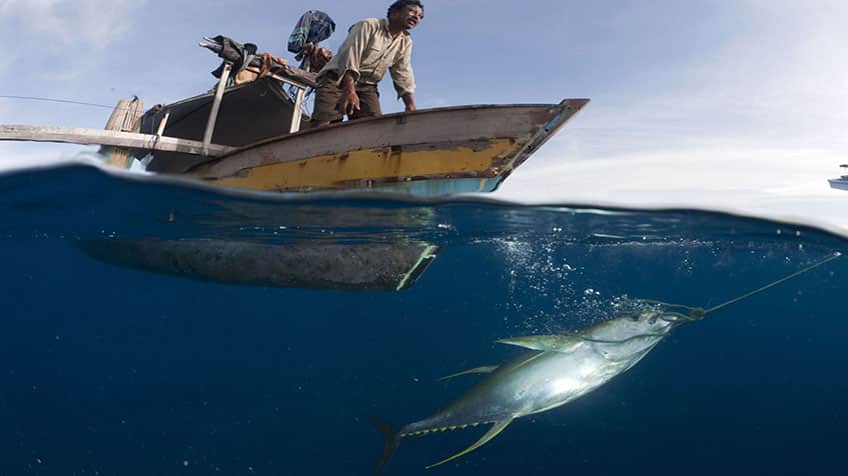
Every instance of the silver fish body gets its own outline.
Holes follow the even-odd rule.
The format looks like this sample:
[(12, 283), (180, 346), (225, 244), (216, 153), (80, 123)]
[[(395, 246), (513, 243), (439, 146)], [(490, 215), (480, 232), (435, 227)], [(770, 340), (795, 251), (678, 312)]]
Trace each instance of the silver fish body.
[(407, 425), (400, 430), (402, 436), (428, 431), (460, 428), (516, 418), (556, 408), (592, 391), (635, 365), (671, 331), (674, 323), (650, 315), (638, 319), (620, 318), (604, 322), (572, 335), (528, 337), (499, 341), (534, 349), (521, 355), (501, 366), (465, 393), (429, 418)]
[(525, 347), (530, 350), (498, 367), (481, 367), (456, 374), (483, 373), (489, 374), (461, 396), (428, 418), (405, 425), (398, 431), (394, 431), (389, 424), (376, 418), (371, 419), (384, 434), (387, 442), (375, 474), (379, 474), (398, 446), (401, 438), (477, 426), (492, 423), (492, 427), (474, 444), (462, 451), (431, 466), (443, 464), (477, 449), (495, 437), (516, 418), (546, 411), (561, 406), (594, 390), (632, 367), (671, 332), (680, 321), (679, 315), (656, 312), (644, 312), (635, 318), (625, 317), (603, 322), (573, 334), (523, 337), (504, 339), (497, 342)]

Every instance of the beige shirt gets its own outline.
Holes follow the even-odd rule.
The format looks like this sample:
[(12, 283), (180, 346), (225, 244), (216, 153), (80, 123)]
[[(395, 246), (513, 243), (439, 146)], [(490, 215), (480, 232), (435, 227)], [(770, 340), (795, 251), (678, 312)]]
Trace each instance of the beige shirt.
[(318, 74), (318, 82), (328, 81), (328, 73), (334, 73), (340, 80), (347, 71), (353, 72), (358, 84), (376, 85), (389, 70), (399, 97), (415, 91), (415, 84), (413, 70), (411, 64), (412, 38), (406, 30), (393, 38), (388, 28), (388, 19), (367, 19), (354, 24), (349, 30), (348, 35), (336, 54)]

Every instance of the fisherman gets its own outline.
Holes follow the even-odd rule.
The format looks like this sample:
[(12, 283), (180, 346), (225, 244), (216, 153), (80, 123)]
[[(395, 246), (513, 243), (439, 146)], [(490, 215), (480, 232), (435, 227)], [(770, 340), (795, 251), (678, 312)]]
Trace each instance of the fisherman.
[(377, 85), (387, 70), (390, 72), (398, 97), (404, 101), (406, 112), (416, 110), (414, 99), (415, 82), (411, 62), (412, 39), (409, 33), (424, 18), (423, 5), (420, 0), (396, 0), (388, 9), (386, 19), (367, 19), (354, 24), (350, 29), (347, 37), (336, 54), (319, 73), (317, 78), (318, 86), (312, 120), (312, 127), (319, 127), (342, 121), (345, 115), (350, 119), (379, 116), (381, 112)]

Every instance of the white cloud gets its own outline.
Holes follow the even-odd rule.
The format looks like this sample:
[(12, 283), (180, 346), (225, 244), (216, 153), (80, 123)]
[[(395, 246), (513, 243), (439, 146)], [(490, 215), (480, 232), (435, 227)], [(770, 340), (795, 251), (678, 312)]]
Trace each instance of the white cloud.
[[(844, 213), (848, 192), (830, 189), (827, 179), (840, 175), (839, 164), (848, 162), (848, 137), (843, 130), (848, 121), (848, 64), (840, 60), (848, 54), (848, 32), (842, 19), (848, 18), (848, 2), (824, 0), (810, 4), (782, 1), (749, 0), (726, 5), (727, 29), (733, 32), (732, 38), (715, 37), (719, 47), (707, 52), (692, 51), (686, 64), (665, 64), (666, 70), (635, 81), (586, 107), (563, 131), (505, 183), (497, 197), (526, 202), (565, 202), (624, 206), (709, 208), (780, 219), (788, 219), (848, 231), (848, 214)], [(655, 80), (666, 73), (668, 80)]]
[(685, 123), (690, 127), (702, 127), (739, 138), (804, 147), (817, 146), (848, 148), (842, 126), (848, 117), (848, 64), (840, 60), (848, 54), (848, 32), (842, 19), (848, 17), (848, 3), (824, 0), (810, 4), (784, 1), (772, 2), (749, 0), (740, 4), (728, 5), (729, 10), (745, 19), (735, 31), (741, 31), (735, 39), (704, 59), (693, 53), (693, 62), (680, 74), (678, 86), (642, 105), (642, 110), (666, 112), (666, 121)]
[[(677, 207), (721, 210), (776, 219), (795, 221), (848, 232), (848, 216), (844, 211), (848, 192), (831, 189), (827, 180), (839, 175), (839, 165), (844, 158), (829, 151), (815, 150), (754, 149), (735, 147), (683, 149), (612, 156), (582, 161), (563, 161), (550, 165), (528, 163), (509, 178), (495, 195), (499, 198), (527, 203), (559, 203), (592, 204), (632, 207)], [(544, 155), (556, 155), (556, 151), (545, 148)]]
[(57, 46), (65, 46), (79, 44), (81, 53), (90, 48), (96, 51), (107, 49), (111, 41), (122, 38), (133, 24), (131, 16), (133, 12), (143, 7), (146, 0), (111, 0), (107, 2), (100, 0), (6, 0), (0, 7), (4, 25), (15, 24), (19, 33), (40, 37)]
[[(805, 2), (745, 0), (740, 2), (720, 4), (719, 19), (710, 23), (706, 31), (702, 25), (697, 34), (710, 37), (709, 47), (689, 49), (675, 61), (662, 61), (662, 49), (645, 51), (644, 63), (654, 66), (640, 69), (641, 60), (635, 62), (632, 75), (597, 97), (566, 129), (566, 138), (557, 138), (559, 143), (567, 143), (583, 158), (619, 155), (636, 152), (727, 146), (798, 149), (818, 148), (848, 154), (848, 136), (844, 132), (844, 124), (848, 123), (848, 64), (840, 59), (848, 56), (848, 30), (843, 19), (848, 17), (848, 2), (825, 0)], [(682, 26), (676, 34), (684, 41), (690, 33)]]
[(98, 62), (103, 52), (125, 37), (134, 25), (132, 14), (145, 6), (145, 0), (6, 0), (0, 3), (0, 42), (5, 45), (23, 45), (5, 52), (0, 64), (0, 75), (12, 74), (14, 65), (24, 62), (24, 57), (36, 55), (42, 59), (36, 63), (49, 69), (55, 74), (65, 75), (67, 79), (81, 73), (83, 68), (71, 71), (50, 62), (72, 57), (89, 66)]

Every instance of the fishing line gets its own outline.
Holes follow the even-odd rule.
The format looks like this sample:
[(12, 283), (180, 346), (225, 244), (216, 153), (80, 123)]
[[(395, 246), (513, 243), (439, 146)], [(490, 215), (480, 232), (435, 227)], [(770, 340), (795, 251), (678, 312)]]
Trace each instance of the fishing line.
[(673, 316), (687, 320), (701, 320), (705, 315), (748, 298), (808, 272), (842, 256), (841, 252), (834, 252), (833, 254), (791, 274), (725, 302), (707, 309), (677, 304), (672, 304), (655, 300), (639, 300), (646, 303), (657, 305), (669, 308), (676, 308), (683, 309), (688, 311), (688, 316), (677, 312), (668, 312)]
[(834, 252), (832, 255), (796, 272), (775, 281), (762, 287), (749, 292), (738, 297), (708, 309), (703, 312), (706, 314), (717, 310), (740, 301), (778, 285), (789, 280), (823, 265), (842, 256), (840, 252)]
[(49, 102), (62, 103), (95, 107), (113, 109), (115, 106), (111, 106), (93, 103), (84, 102), (69, 100), (51, 98), (39, 97), (26, 96), (4, 95), (0, 95), (0, 99), (9, 99), (28, 100)]

